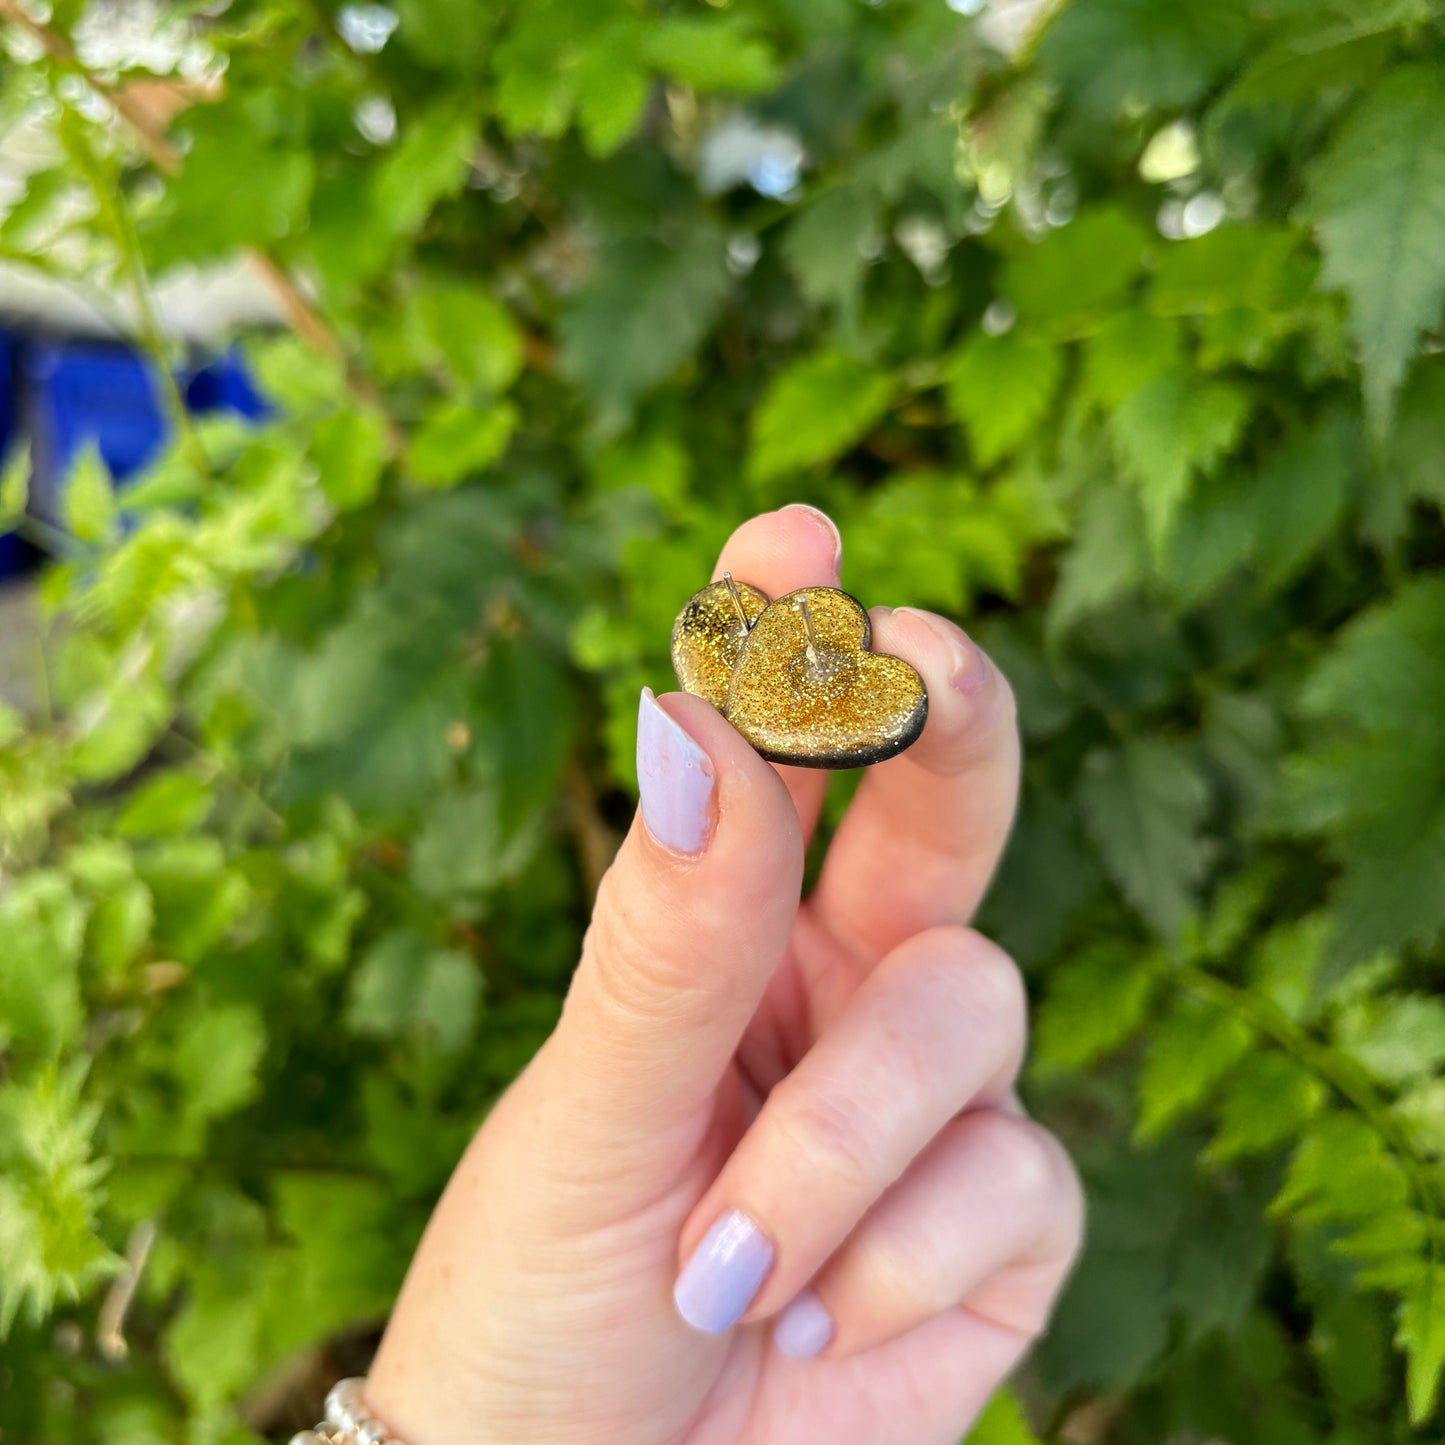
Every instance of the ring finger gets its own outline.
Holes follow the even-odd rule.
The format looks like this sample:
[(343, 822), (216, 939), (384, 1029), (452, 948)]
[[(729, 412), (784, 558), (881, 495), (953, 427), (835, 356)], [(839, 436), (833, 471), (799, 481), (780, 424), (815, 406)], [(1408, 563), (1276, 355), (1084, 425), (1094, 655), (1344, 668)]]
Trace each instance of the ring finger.
[(741, 1318), (762, 1319), (790, 1301), (959, 1110), (1008, 1098), (1024, 1048), (1026, 1006), (1023, 985), (1011, 960), (980, 936), (963, 928), (939, 928), (909, 939), (876, 967), (838, 1019), (772, 1093), (682, 1232), (684, 1266), (675, 1289), (680, 1314), (698, 1329), (725, 1330)]

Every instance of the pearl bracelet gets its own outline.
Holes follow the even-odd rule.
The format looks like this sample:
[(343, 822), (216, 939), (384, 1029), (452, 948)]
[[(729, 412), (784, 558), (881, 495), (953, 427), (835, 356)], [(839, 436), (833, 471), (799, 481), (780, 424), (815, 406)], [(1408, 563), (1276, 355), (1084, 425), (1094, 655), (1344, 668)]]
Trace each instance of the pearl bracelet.
[(288, 1445), (404, 1445), (367, 1411), (362, 1395), (364, 1380), (360, 1378), (348, 1378), (337, 1383), (328, 1394), (325, 1403), (325, 1419), (310, 1430), (303, 1430), (292, 1437)]

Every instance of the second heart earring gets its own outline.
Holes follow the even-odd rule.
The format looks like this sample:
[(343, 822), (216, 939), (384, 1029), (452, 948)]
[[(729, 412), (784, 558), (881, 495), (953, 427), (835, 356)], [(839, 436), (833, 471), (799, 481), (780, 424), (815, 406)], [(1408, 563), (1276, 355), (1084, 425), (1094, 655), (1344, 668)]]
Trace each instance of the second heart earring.
[(681, 687), (712, 702), (762, 756), (779, 763), (824, 768), (856, 767), (882, 761), (903, 751), (920, 736), (927, 716), (927, 693), (920, 675), (900, 658), (870, 651), (871, 629), (865, 609), (848, 593), (829, 587), (804, 587), (770, 602), (762, 592), (727, 576), (694, 595), (680, 612), (671, 635), (674, 668)]

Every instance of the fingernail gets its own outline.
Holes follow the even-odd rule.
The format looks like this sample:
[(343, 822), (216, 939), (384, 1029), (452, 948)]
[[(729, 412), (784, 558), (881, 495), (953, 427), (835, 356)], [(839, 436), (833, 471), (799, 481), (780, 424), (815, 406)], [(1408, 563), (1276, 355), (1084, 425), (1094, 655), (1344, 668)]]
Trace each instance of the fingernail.
[(795, 510), (808, 514), (818, 522), (830, 535), (833, 545), (833, 569), (836, 574), (841, 571), (842, 549), (842, 539), (837, 525), (825, 512), (809, 504), (801, 503), (790, 503), (780, 510)]
[(681, 1318), (694, 1329), (709, 1333), (723, 1332), (737, 1323), (757, 1293), (773, 1263), (774, 1249), (752, 1218), (735, 1209), (722, 1215), (711, 1227), (684, 1266), (675, 1285), (674, 1300)]
[(833, 1336), (832, 1318), (814, 1291), (804, 1289), (779, 1317), (774, 1328), (773, 1339), (775, 1348), (784, 1356), (795, 1359), (813, 1358), (824, 1350)]
[(643, 688), (640, 698), (637, 737), (637, 769), (642, 817), (649, 833), (661, 846), (686, 854), (700, 853), (707, 843), (710, 824), (710, 806), (715, 784), (711, 760), (683, 728), (662, 709), (650, 688)]
[(911, 607), (899, 607), (894, 613), (915, 616), (949, 647), (952, 661), (948, 680), (950, 688), (965, 694), (977, 693), (987, 684), (989, 675), (987, 662), (980, 648), (963, 630), (945, 620)]

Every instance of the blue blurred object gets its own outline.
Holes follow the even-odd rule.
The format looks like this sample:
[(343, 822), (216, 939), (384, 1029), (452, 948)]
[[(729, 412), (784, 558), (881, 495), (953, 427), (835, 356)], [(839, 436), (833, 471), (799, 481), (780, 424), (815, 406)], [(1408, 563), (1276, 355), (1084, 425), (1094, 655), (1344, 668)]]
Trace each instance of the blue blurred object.
[(37, 515), (55, 524), (60, 520), (60, 487), (81, 449), (93, 444), (114, 479), (120, 483), (145, 465), (163, 446), (167, 427), (157, 388), (147, 364), (137, 354), (122, 346), (95, 342), (37, 341), (22, 351), (22, 421), (31, 441), (32, 474), (31, 507)]
[[(61, 490), (79, 451), (93, 444), (118, 485), (143, 468), (164, 447), (170, 428), (158, 381), (150, 363), (124, 345), (97, 341), (34, 339), (0, 332), (0, 459), (7, 455), (11, 441), (21, 433), (28, 437), (31, 449), (30, 509), (41, 519), (59, 523)], [(199, 413), (227, 410), (249, 420), (263, 420), (272, 409), (255, 387), (238, 351), (232, 350), (182, 373), (177, 379), (188, 410)], [(15, 537), (0, 538), (0, 577), (20, 571), (34, 560), (33, 550)]]
[(193, 371), (183, 388), (188, 410), (197, 413), (218, 410), (232, 411), (249, 420), (264, 420), (272, 414), (272, 408), (265, 398), (257, 391), (238, 351), (233, 349), (215, 360)]
[[(14, 425), (12, 342), (8, 336), (0, 333), (0, 466), (8, 453)], [(12, 535), (0, 535), (0, 580), (20, 570), (26, 560), (24, 545), (19, 538)]]

